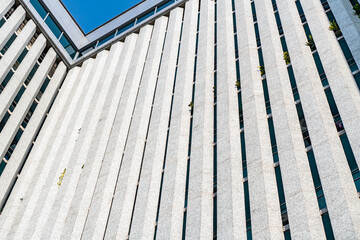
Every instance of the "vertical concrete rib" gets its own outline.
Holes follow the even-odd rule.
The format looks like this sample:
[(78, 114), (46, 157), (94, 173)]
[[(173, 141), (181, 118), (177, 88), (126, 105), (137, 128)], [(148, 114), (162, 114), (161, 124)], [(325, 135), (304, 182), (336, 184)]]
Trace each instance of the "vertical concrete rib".
[[(287, 45), (295, 75), (298, 89), (301, 99), (301, 103), (306, 119), (306, 123), (311, 139), (312, 146), (321, 177), (327, 178), (331, 177), (331, 181), (325, 181), (321, 179), (328, 208), (333, 209), (334, 202), (345, 202), (343, 189), (344, 187), (350, 191), (354, 191), (354, 186), (345, 155), (342, 149), (340, 140), (336, 129), (334, 125), (333, 118), (329, 108), (323, 88), (317, 72), (310, 48), (303, 43), (307, 41), (296, 7), (295, 3), (290, 3), (285, 0), (277, 0), (277, 4), (287, 41)], [(325, 238), (322, 228), (315, 221), (319, 221), (317, 214), (312, 216), (308, 213), (309, 227), (305, 232), (303, 227), (299, 229), (293, 224), (294, 220), (298, 221), (304, 218), (297, 214), (293, 217), (289, 207), (291, 203), (287, 200), (288, 213), (292, 237), (304, 237), (304, 232), (311, 234), (315, 239)], [(350, 219), (348, 206), (345, 204), (335, 206), (336, 212), (345, 214), (346, 218)], [(312, 200), (305, 201), (310, 205), (306, 208), (314, 214), (318, 206), (312, 206), (317, 203)], [(309, 170), (302, 170), (302, 176), (305, 177)], [(337, 213), (329, 211), (330, 217), (333, 221), (332, 215)], [(345, 184), (341, 182), (341, 178), (347, 179)], [(355, 205), (358, 199), (353, 199)], [(313, 190), (308, 189), (312, 195)], [(285, 184), (285, 189), (289, 186)], [(326, 173), (323, 172), (326, 168)], [(331, 183), (331, 188), (328, 184)], [(298, 203), (296, 207), (298, 210)], [(293, 188), (293, 186), (288, 187)]]
[(359, 42), (360, 36), (360, 21), (359, 17), (355, 14), (352, 6), (349, 0), (327, 0), (328, 4), (329, 4), (338, 24), (351, 52), (356, 63), (360, 69), (360, 40)]
[[(58, 153), (54, 156), (55, 160), (58, 162), (57, 171), (55, 167), (54, 176), (47, 181), (45, 192), (41, 195), (45, 197), (38, 201), (39, 211), (35, 216), (38, 218), (36, 225), (29, 231), (34, 239), (39, 239), (45, 229), (46, 224), (49, 218), (54, 215), (50, 210), (59, 202), (61, 203), (69, 200), (58, 199), (58, 196), (64, 191), (66, 191), (67, 183), (72, 180), (77, 171), (73, 169), (78, 161), (74, 160), (70, 161), (73, 151), (77, 151), (75, 148), (77, 142), (80, 138), (79, 135), (85, 123), (88, 119), (88, 113), (91, 113), (94, 109), (92, 104), (93, 100), (97, 99), (99, 91), (96, 89), (101, 89), (103, 82), (102, 77), (109, 51), (105, 50), (97, 55), (95, 66), (96, 72), (92, 75), (88, 84), (90, 85), (87, 91), (83, 91), (87, 94), (83, 98), (83, 102), (80, 109), (72, 116), (72, 124), (66, 135), (67, 137), (66, 142), (62, 143)], [(63, 188), (59, 192), (59, 187), (56, 183), (59, 181), (59, 177), (56, 173), (61, 173), (65, 168), (67, 171), (67, 178), (65, 179)], [(67, 208), (64, 207), (63, 211), (66, 212)], [(46, 157), (51, 158), (52, 156)], [(56, 202), (55, 200), (60, 200)]]
[(2, 0), (0, 3), (0, 18), (2, 18), (15, 3), (15, 0)]
[(3, 205), (16, 179), (20, 169), (24, 162), (27, 154), (32, 144), (37, 132), (39, 131), (42, 125), (41, 125), (50, 106), (55, 97), (57, 91), (61, 82), (66, 74), (66, 66), (61, 62), (58, 66), (52, 78), (35, 111), (26, 127), (26, 128), (15, 149), (11, 156), (11, 161), (9, 161), (0, 179), (0, 185), (3, 186), (0, 190), (0, 196), (1, 206)]
[[(1, 222), (0, 239), (8, 239), (9, 234), (10, 232), (14, 233), (15, 229), (21, 218), (22, 214), (25, 210), (32, 191), (32, 184), (36, 184), (36, 180), (38, 179), (42, 166), (42, 162), (40, 158), (43, 153), (48, 148), (48, 144), (51, 139), (54, 139), (58, 131), (57, 123), (66, 112), (66, 107), (70, 103), (69, 96), (74, 93), (73, 87), (78, 83), (77, 79), (80, 72), (80, 68), (76, 67), (70, 71), (58, 96), (49, 115), (49, 116), (37, 138), (36, 143), (27, 159), (27, 164), (25, 165), (19, 178), (6, 205), (2, 214)], [(83, 68), (85, 68), (88, 62), (84, 63)], [(22, 197), (25, 201), (19, 201)]]
[(246, 224), (244, 195), (244, 191), (242, 179), (242, 160), (240, 146), (240, 135), (239, 112), (237, 90), (235, 86), (236, 78), (235, 53), (233, 30), (232, 7), (232, 0), (222, 0), (217, 2), (217, 105), (217, 160), (218, 164), (217, 169), (217, 211), (222, 214), (217, 214), (217, 237), (220, 239), (241, 239), (246, 238)]
[(187, 165), (187, 161), (189, 139), (190, 119), (190, 113), (188, 104), (192, 101), (192, 87), (193, 82), (195, 54), (198, 8), (199, 0), (191, 0), (186, 2), (179, 58), (172, 111), (166, 158), (166, 162), (159, 213), (157, 235), (157, 239), (178, 239), (182, 238), (183, 218)]
[(196, 90), (194, 100), (193, 123), (190, 166), (188, 202), (186, 224), (186, 239), (213, 239), (213, 173), (214, 169), (213, 162), (214, 102), (213, 90), (214, 68), (214, 1), (201, 0), (200, 11), (199, 29), (196, 74)]
[[(246, 144), (247, 167), (248, 175), (252, 232), (254, 239), (263, 239), (268, 237), (270, 239), (279, 239), (283, 238), (281, 218), (274, 167), (273, 162), (267, 116), (264, 102), (264, 95), (261, 78), (257, 68), (258, 63), (257, 54), (257, 49), (250, 1), (242, 1), (236, 0), (235, 5), (237, 21), (237, 32), (239, 47), (239, 59), (242, 99), (244, 119), (244, 129)], [(264, 16), (261, 8), (257, 8), (258, 18), (262, 15)], [(266, 22), (262, 22), (260, 18), (259, 23), (265, 26)]]
[(24, 59), (6, 86), (6, 87), (0, 96), (0, 119), (3, 118), (18, 92), (22, 87), (25, 80), (28, 76), (44, 49), (46, 45), (46, 40), (45, 38), (41, 33), (30, 50), (26, 55)]
[(115, 194), (113, 202), (112, 209), (119, 208), (120, 212), (119, 216), (110, 214), (110, 218), (114, 216), (117, 217), (117, 230), (116, 239), (127, 239), (130, 228), (131, 219), (133, 210), (136, 192), (139, 174), (140, 175), (143, 152), (146, 140), (148, 125), (151, 113), (153, 97), (156, 91), (157, 78), (167, 24), (167, 17), (161, 17), (155, 21), (153, 32), (147, 58), (135, 107), (131, 124), (128, 135), (121, 166), (117, 182)]
[[(140, 36), (127, 39), (123, 51), (127, 56), (127, 60), (122, 63), (123, 71), (114, 73), (117, 74), (122, 73), (121, 84), (115, 80), (111, 85), (118, 89), (114, 91), (110, 91), (107, 104), (109, 110), (102, 112), (106, 119), (106, 123), (102, 132), (100, 142), (100, 147), (94, 149), (94, 154), (98, 160), (94, 163), (100, 164), (98, 171), (92, 171), (92, 174), (97, 174), (98, 180), (91, 185), (87, 186), (93, 194), (93, 200), (91, 203), (90, 210), (86, 217), (86, 221), (81, 238), (86, 239), (92, 238), (97, 239), (104, 238), (112, 200), (118, 172), (121, 161), (121, 155), (112, 159), (113, 155), (107, 155), (106, 149), (109, 145), (114, 147), (115, 140), (113, 143), (111, 137), (122, 138), (126, 138), (126, 133), (130, 122), (135, 100), (136, 92), (137, 92), (148, 47), (152, 30), (152, 26), (147, 26), (140, 30)], [(118, 135), (111, 135), (113, 130), (118, 126), (114, 122), (120, 109), (124, 110), (126, 107), (127, 111), (121, 113), (121, 116), (129, 121), (123, 125), (123, 133)], [(82, 201), (86, 204), (90, 204), (89, 200), (84, 197)], [(122, 91), (121, 98), (115, 93)], [(130, 97), (133, 101), (129, 100), (129, 105), (126, 104)], [(116, 149), (122, 152), (124, 146), (120, 149)]]
[(163, 162), (165, 151), (168, 123), (171, 105), (172, 92), (177, 60), (183, 10), (182, 8), (176, 8), (170, 12), (168, 27), (166, 37), (156, 91), (148, 134), (141, 172), (133, 217), (131, 226), (130, 239), (153, 239), (160, 188)]
[(15, 62), (16, 62), (18, 58), (28, 43), (35, 33), (36, 27), (35, 23), (31, 20), (25, 25), (25, 26), (10, 47), (6, 52), (2, 59), (0, 61), (0, 82), (2, 82)]
[(55, 51), (51, 48), (46, 55), (42, 63), (39, 68), (36, 72), (32, 80), (24, 93), (20, 99), (16, 107), (8, 121), (6, 125), (0, 134), (0, 144), (1, 142), (0, 151), (0, 158), (3, 158), (11, 143), (13, 139), (16, 134), (19, 127), (31, 106), (33, 101), (41, 87), (47, 75), (55, 60), (56, 55)]
[[(63, 171), (57, 173), (57, 167), (60, 163), (55, 160), (60, 147), (68, 134), (68, 129), (71, 129), (73, 122), (72, 116), (80, 110), (84, 99), (83, 99), (89, 85), (89, 80), (93, 74), (92, 70), (93, 70), (94, 59), (89, 59), (84, 67), (83, 73), (77, 81), (79, 82), (71, 96), (70, 101), (66, 101), (66, 110), (57, 118), (55, 135), (45, 140), (44, 148), (39, 148), (39, 151), (31, 152), (35, 154), (29, 156), (29, 160), (36, 159), (43, 164), (37, 169), (33, 169), (36, 173), (34, 177), (27, 181), (31, 181), (30, 186), (24, 183), (24, 188), (17, 194), (26, 195), (26, 201), (21, 204), (22, 211), (19, 211), (19, 216), (15, 215), (16, 219), (11, 229), (10, 238), (21, 239), (25, 233), (25, 231), (31, 231), (28, 225), (36, 224), (36, 217), (41, 211), (42, 206), (40, 202), (47, 199), (40, 196), (47, 193), (45, 188), (53, 184), (52, 180), (57, 176), (58, 177)], [(14, 219), (10, 218), (8, 223), (11, 223)]]
[(21, 5), (20, 5), (5, 23), (0, 29), (0, 49), (2, 49), (10, 38), (14, 33), (23, 21), (25, 18), (25, 11), (22, 7)]
[[(329, 31), (329, 22), (320, 1), (305, 0), (301, 0), (302, 6), (320, 57), (332, 92), (347, 133), (358, 166), (360, 166), (360, 103), (360, 97), (359, 90), (350, 71), (346, 60), (333, 32)], [(360, 225), (360, 221), (359, 223), (355, 225)]]

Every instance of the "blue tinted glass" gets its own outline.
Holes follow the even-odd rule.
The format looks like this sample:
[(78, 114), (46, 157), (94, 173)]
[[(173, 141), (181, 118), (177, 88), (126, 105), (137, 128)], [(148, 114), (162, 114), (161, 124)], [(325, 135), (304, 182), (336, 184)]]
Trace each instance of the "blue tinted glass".
[(62, 32), (58, 27), (56, 23), (54, 21), (50, 16), (48, 16), (45, 21), (45, 22), (54, 34), (57, 37), (55, 38), (59, 38)]
[(47, 12), (38, 0), (30, 0), (30, 2), (42, 18), (43, 20), (47, 14)]
[(163, 4), (158, 7), (157, 8), (157, 12), (158, 12), (167, 7), (176, 1), (172, 0), (171, 0)]
[(0, 29), (2, 26), (5, 22), (5, 21), (3, 17), (0, 21)]
[(134, 21), (128, 24), (123, 27), (121, 27), (118, 31), (116, 35), (118, 35), (124, 32), (134, 26), (135, 22)]
[(141, 22), (154, 14), (154, 10), (144, 15), (137, 19), (137, 24), (139, 24)]
[(115, 36), (115, 33), (112, 33), (112, 34), (104, 38), (99, 41), (98, 46), (102, 45), (103, 44), (111, 39)]

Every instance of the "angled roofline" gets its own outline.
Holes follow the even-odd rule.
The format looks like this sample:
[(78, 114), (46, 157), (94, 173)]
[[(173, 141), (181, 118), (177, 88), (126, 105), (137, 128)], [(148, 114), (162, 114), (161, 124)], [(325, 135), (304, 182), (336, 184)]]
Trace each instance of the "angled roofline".
[(27, 11), (30, 16), (34, 21), (50, 42), (60, 57), (69, 68), (80, 64), (85, 60), (117, 41), (121, 40), (126, 36), (159, 17), (169, 12), (170, 10), (179, 6), (188, 0), (144, 0), (131, 8), (115, 17), (87, 34), (85, 34), (75, 20), (61, 1), (47, 0), (17, 0)]

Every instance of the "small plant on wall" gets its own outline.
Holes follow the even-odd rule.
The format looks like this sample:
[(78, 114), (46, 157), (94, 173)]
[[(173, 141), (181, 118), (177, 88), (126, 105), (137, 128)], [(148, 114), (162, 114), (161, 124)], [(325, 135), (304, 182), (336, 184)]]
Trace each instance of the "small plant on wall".
[(264, 66), (260, 66), (257, 68), (259, 68), (261, 76), (264, 76), (265, 74), (265, 70)]
[(235, 82), (235, 86), (238, 88), (240, 88), (240, 81), (238, 80)]
[(355, 11), (355, 15), (357, 15), (360, 19), (360, 6), (358, 3), (353, 6), (353, 10)]
[(336, 37), (340, 37), (342, 35), (341, 31), (339, 27), (335, 21), (334, 19), (332, 22), (330, 22), (329, 30), (333, 31), (335, 33)]
[(307, 47), (308, 45), (313, 52), (316, 48), (312, 35), (309, 35), (308, 37), (308, 41), (306, 43)]
[(287, 65), (291, 63), (290, 57), (288, 52), (287, 51), (283, 53), (284, 57), (284, 59)]

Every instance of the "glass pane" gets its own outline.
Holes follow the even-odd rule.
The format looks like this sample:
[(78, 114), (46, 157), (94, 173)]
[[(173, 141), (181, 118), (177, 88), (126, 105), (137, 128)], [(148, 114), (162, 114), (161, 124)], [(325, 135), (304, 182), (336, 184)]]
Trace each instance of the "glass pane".
[(47, 12), (38, 0), (30, 0), (30, 2), (42, 18), (43, 20), (47, 14)]
[(57, 38), (59, 38), (62, 32), (59, 28), (55, 22), (52, 18), (53, 17), (48, 16), (45, 21), (45, 22), (56, 37)]

